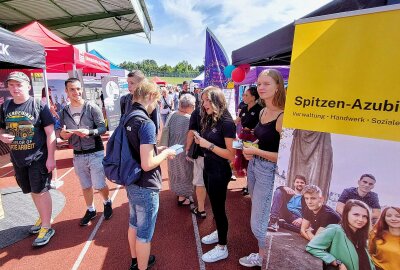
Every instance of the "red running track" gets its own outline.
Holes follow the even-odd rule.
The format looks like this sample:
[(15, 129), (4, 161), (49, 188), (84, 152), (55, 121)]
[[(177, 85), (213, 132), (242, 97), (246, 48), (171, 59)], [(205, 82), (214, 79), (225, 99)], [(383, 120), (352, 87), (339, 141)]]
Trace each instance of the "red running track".
[[(53, 225), (56, 233), (49, 244), (41, 248), (35, 248), (31, 246), (34, 236), (25, 239), (10, 246), (0, 250), (0, 269), (129, 269), (130, 263), (130, 257), (127, 236), (129, 210), (125, 190), (109, 182), (110, 194), (114, 199), (113, 203), (114, 215), (110, 220), (104, 221), (101, 217), (103, 210), (101, 199), (99, 195), (94, 196), (98, 214), (90, 226), (84, 227), (79, 226), (79, 221), (86, 209), (79, 183), (72, 167), (72, 149), (63, 149), (56, 152), (58, 177), (63, 176), (64, 185), (59, 188), (66, 198), (65, 207), (55, 219)], [(173, 269), (183, 270), (192, 269), (248, 269), (238, 264), (239, 258), (257, 250), (257, 244), (251, 232), (249, 223), (250, 215), (250, 198), (242, 196), (240, 191), (244, 184), (243, 178), (230, 183), (227, 199), (227, 212), (230, 225), (229, 229), (228, 240), (229, 257), (225, 260), (214, 263), (202, 263), (200, 257), (214, 246), (201, 245), (196, 237), (196, 233), (201, 237), (213, 231), (215, 228), (209, 202), (205, 205), (208, 217), (204, 220), (196, 219), (190, 212), (188, 207), (178, 207), (176, 203), (176, 197), (168, 188), (166, 164), (162, 164), (163, 174), (163, 189), (160, 194), (160, 206), (156, 229), (152, 244), (152, 254), (156, 255), (156, 264), (152, 269), (168, 270)], [(16, 186), (11, 165), (0, 164), (0, 188)], [(98, 232), (94, 235), (97, 226)]]

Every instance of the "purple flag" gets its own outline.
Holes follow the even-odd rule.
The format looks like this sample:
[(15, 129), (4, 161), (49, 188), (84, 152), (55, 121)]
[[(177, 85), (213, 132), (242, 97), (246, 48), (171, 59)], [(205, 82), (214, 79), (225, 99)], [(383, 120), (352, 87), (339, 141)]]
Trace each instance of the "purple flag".
[(229, 61), (224, 49), (220, 43), (211, 31), (208, 27), (206, 30), (206, 39), (205, 62), (204, 87), (211, 86), (216, 86), (224, 89), (228, 81), (225, 77), (223, 71), (226, 66), (229, 65)]

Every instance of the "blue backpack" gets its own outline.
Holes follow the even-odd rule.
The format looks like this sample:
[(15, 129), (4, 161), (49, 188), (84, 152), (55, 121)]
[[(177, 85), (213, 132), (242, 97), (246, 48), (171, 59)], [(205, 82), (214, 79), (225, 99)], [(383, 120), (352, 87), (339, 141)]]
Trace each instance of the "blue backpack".
[(118, 127), (114, 131), (107, 144), (106, 150), (106, 154), (102, 162), (105, 174), (108, 179), (113, 182), (120, 185), (127, 186), (136, 182), (140, 179), (142, 170), (139, 162), (135, 159), (130, 147), (125, 128), (125, 126), (132, 117), (138, 117), (143, 120), (149, 119), (142, 110), (135, 110), (122, 117)]

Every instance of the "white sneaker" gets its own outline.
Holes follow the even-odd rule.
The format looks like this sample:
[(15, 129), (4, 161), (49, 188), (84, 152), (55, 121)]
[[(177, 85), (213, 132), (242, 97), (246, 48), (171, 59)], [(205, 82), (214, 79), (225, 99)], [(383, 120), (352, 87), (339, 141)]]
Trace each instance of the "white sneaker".
[(239, 259), (239, 263), (243, 266), (249, 267), (253, 267), (257, 266), (262, 267), (262, 259), (259, 255), (258, 253), (251, 253), (251, 254), (245, 257), (243, 257)]
[(215, 262), (220, 260), (225, 259), (228, 257), (228, 251), (227, 246), (220, 246), (218, 245), (213, 248), (213, 249), (202, 255), (202, 260), (205, 262)]
[(208, 235), (202, 238), (201, 241), (204, 244), (211, 244), (218, 243), (218, 233), (216, 229), (215, 231)]

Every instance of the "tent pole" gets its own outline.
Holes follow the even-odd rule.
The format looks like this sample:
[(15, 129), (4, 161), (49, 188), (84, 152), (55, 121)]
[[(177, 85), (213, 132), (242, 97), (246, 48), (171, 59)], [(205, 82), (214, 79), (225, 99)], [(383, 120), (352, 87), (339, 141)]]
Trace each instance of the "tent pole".
[[(57, 166), (56, 166), (53, 171), (53, 175), (51, 183), (52, 188), (56, 189), (62, 186), (64, 182), (58, 179), (57, 168)], [(48, 81), (46, 68), (43, 68), (43, 77), (45, 89), (47, 104), (50, 109), (50, 100), (48, 88)]]

